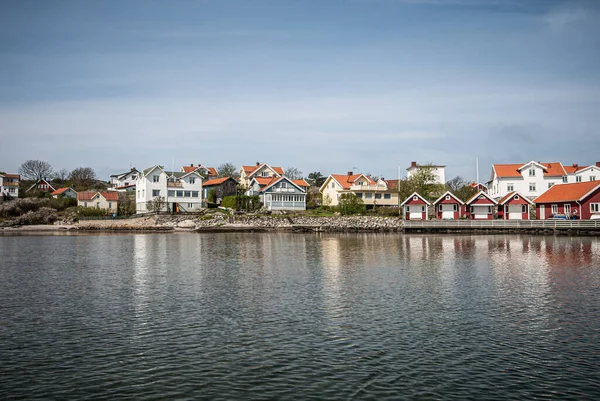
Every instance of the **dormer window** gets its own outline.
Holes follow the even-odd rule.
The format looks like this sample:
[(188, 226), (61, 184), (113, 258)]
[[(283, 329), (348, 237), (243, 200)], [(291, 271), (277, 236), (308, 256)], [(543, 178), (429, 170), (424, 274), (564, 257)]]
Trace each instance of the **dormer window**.
[(535, 168), (530, 168), (529, 171), (529, 175), (530, 177), (534, 177), (536, 175), (535, 172)]

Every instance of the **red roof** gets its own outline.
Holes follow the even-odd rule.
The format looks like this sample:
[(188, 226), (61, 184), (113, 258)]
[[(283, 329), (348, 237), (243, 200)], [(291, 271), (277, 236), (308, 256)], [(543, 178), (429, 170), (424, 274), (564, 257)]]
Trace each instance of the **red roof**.
[(388, 190), (394, 190), (398, 188), (398, 186), (399, 180), (395, 179), (396, 180), (384, 180), (386, 183), (388, 187)]
[(573, 174), (588, 167), (589, 166), (580, 166), (577, 164), (572, 164), (574, 165), (564, 166), (563, 166), (565, 170), (568, 174)]
[(67, 187), (63, 187), (65, 188), (60, 188), (51, 193), (50, 195), (58, 195), (62, 194), (71, 188)]
[[(92, 200), (99, 192), (89, 191), (82, 191), (84, 192), (79, 192), (77, 195), (77, 199), (81, 201), (85, 201)], [(118, 192), (114, 191), (107, 191), (103, 192), (100, 192), (100, 194), (102, 196), (108, 201), (118, 201)]]
[(19, 180), (20, 180), (20, 175), (18, 174), (4, 174), (2, 175), (6, 178), (15, 178)]
[(210, 186), (219, 185), (230, 179), (233, 179), (230, 177), (223, 177), (221, 178), (217, 178), (205, 181), (204, 183), (203, 181), (203, 187)]
[(469, 205), (477, 200), (482, 195), (491, 202), (493, 203), (491, 204), (497, 204), (497, 202), (486, 193), (482, 191), (480, 191), (474, 195), (468, 200), (464, 203), (467, 205)]
[(370, 185), (376, 183), (369, 177), (362, 174), (343, 175), (339, 174), (331, 174), (331, 177), (335, 179), (343, 188), (344, 189), (349, 189), (353, 185), (356, 180), (362, 176), (366, 178)]
[(557, 184), (553, 186), (541, 195), (535, 199), (535, 203), (543, 203), (562, 202), (583, 200), (584, 197), (596, 189), (600, 187), (600, 182), (596, 181), (588, 181), (586, 182), (563, 184)]
[[(266, 164), (267, 163), (262, 163), (262, 164), (250, 166), (242, 166), (242, 168), (247, 176), (248, 176), (252, 175), (255, 171)], [(279, 175), (283, 175), (284, 173), (283, 169), (280, 167), (272, 166), (268, 166)]]
[(299, 179), (301, 180), (292, 180), (293, 183), (301, 187), (309, 187), (309, 184), (303, 179)]
[[(493, 167), (496, 173), (497, 177), (502, 178), (509, 178), (513, 177), (515, 178), (522, 177), (522, 173), (518, 170), (528, 163), (524, 164), (493, 164)], [(540, 162), (539, 164), (545, 167), (544, 176), (563, 176), (567, 174), (565, 170), (560, 162), (552, 162), (544, 163)]]
[(206, 169), (209, 177), (212, 176), (217, 176), (218, 174), (215, 168), (213, 167), (205, 167), (201, 165), (193, 166), (195, 165), (192, 165), (188, 166), (182, 166), (182, 170), (186, 173), (190, 173), (199, 169), (199, 168)]

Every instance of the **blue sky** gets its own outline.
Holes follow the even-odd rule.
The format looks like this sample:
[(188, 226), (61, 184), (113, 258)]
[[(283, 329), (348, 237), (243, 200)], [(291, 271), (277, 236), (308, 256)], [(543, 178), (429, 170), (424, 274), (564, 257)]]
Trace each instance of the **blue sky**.
[(104, 180), (112, 173), (159, 164), (201, 163), (213, 167), (228, 161), (238, 166), (259, 161), (309, 172), (343, 173), (349, 169), (394, 178), (413, 161), (447, 164), (446, 175), (475, 179), (475, 157), (479, 155), (481, 180), (488, 178), (493, 163), (539, 160), (585, 164), (600, 161), (600, 1), (511, 0), (341, 0), (45, 1), (3, 0), (0, 5), (0, 171), (15, 172), (26, 159), (48, 160), (56, 170), (91, 165)]

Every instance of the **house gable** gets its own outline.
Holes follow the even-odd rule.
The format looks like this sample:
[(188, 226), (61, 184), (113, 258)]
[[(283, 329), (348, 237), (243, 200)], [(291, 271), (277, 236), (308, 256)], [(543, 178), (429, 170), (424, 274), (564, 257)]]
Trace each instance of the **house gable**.
[(497, 205), (497, 202), (483, 191), (480, 191), (472, 197), (466, 202), (466, 205)]
[(408, 205), (430, 205), (430, 203), (420, 195), (419, 194), (415, 192), (405, 199), (401, 204), (401, 206)]
[(447, 191), (433, 203), (434, 205), (441, 204), (453, 204), (457, 203), (464, 206), (464, 202), (458, 198), (452, 193), (449, 191)]

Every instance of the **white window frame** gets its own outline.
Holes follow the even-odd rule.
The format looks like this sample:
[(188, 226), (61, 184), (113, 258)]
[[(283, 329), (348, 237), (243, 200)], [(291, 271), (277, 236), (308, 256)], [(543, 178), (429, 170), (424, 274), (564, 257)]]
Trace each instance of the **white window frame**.
[(507, 191), (510, 192), (514, 191), (514, 183), (508, 183), (507, 186)]
[(445, 200), (450, 200), (450, 195), (446, 195)]
[(529, 176), (531, 177), (535, 177), (536, 175), (535, 170), (536, 169), (532, 167), (532, 168), (529, 169)]
[(600, 212), (600, 203), (590, 203), (590, 212), (592, 213), (596, 213)]
[(565, 183), (569, 182), (568, 181), (568, 176), (563, 176), (562, 178), (562, 182)]
[(534, 182), (530, 182), (529, 185), (529, 192), (535, 192), (536, 190), (536, 183)]
[(563, 205), (564, 211), (565, 214), (570, 213), (571, 213), (571, 205), (567, 203), (566, 203)]
[(520, 200), (519, 195), (515, 195), (513, 199), (515, 200), (519, 200), (519, 198)]
[(552, 204), (551, 207), (551, 213), (554, 214), (558, 214), (558, 204)]
[(590, 176), (589, 179), (589, 181), (596, 181), (596, 176)]
[(153, 183), (159, 183), (160, 181), (160, 175), (153, 175)]
[(577, 183), (582, 182), (582, 177), (580, 176), (576, 176), (576, 181)]

